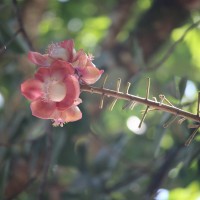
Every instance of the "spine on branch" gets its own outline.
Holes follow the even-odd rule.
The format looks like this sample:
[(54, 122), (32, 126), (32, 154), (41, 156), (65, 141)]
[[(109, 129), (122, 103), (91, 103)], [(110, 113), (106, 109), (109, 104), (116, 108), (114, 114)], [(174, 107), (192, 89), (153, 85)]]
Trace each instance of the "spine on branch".
[(126, 87), (125, 92), (121, 92), (120, 89), (121, 79), (118, 79), (117, 84), (116, 90), (113, 90), (105, 88), (105, 83), (107, 79), (107, 75), (104, 80), (103, 85), (102, 87), (94, 87), (90, 85), (84, 85), (86, 84), (81, 85), (81, 91), (97, 94), (101, 95), (100, 108), (103, 108), (103, 104), (105, 96), (109, 97), (113, 97), (114, 99), (112, 103), (111, 102), (110, 110), (112, 110), (117, 100), (125, 100), (129, 102), (121, 109), (129, 108), (132, 109), (135, 105), (136, 104), (142, 104), (146, 106), (146, 108), (144, 112), (143, 113), (142, 119), (139, 125), (139, 129), (140, 128), (148, 112), (149, 111), (156, 110), (166, 112), (171, 114), (175, 116), (173, 118), (162, 126), (166, 129), (170, 125), (177, 120), (180, 125), (184, 120), (191, 120), (198, 123), (199, 125), (196, 125), (196, 127), (195, 131), (194, 131), (186, 142), (186, 145), (189, 145), (192, 140), (197, 132), (200, 126), (199, 105), (200, 103), (200, 92), (198, 96), (198, 100), (197, 113), (195, 114), (183, 110), (177, 107), (176, 107), (171, 103), (167, 99), (163, 94), (159, 95), (160, 101), (159, 101), (154, 97), (153, 96), (153, 100), (149, 99), (150, 84), (150, 80), (148, 77), (147, 82), (146, 95), (144, 98), (142, 97), (129, 94), (130, 82), (129, 84), (128, 82)]

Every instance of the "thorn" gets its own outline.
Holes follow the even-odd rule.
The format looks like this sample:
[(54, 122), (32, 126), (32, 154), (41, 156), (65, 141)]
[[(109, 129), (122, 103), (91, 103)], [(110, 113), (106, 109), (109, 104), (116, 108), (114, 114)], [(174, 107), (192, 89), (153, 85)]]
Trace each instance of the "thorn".
[(101, 110), (103, 108), (104, 100), (105, 95), (103, 94), (102, 94), (100, 102), (99, 107)]
[(126, 91), (125, 89), (125, 94), (130, 94), (128, 93), (129, 91), (129, 90), (131, 83), (130, 82), (127, 82)]
[(108, 74), (106, 74), (106, 75), (103, 82), (103, 83), (102, 87), (104, 90), (105, 86), (108, 76)]
[(197, 115), (199, 118), (199, 114), (200, 104), (200, 92), (198, 92), (198, 100), (197, 111)]
[(162, 105), (165, 98), (165, 96), (163, 95), (159, 95), (160, 100), (161, 98), (159, 105), (160, 107)]
[(118, 93), (120, 88), (121, 82), (121, 78), (118, 78), (117, 84), (117, 88), (116, 89)]
[(182, 118), (178, 120), (178, 124), (182, 124), (184, 120), (185, 122), (186, 118)]
[(114, 100), (111, 104), (109, 110), (112, 111), (118, 99), (117, 98), (115, 99)]
[(156, 97), (152, 97), (155, 102), (158, 102)]
[(189, 137), (185, 143), (185, 146), (189, 146), (192, 141), (196, 135), (198, 131), (200, 126), (198, 126)]
[(195, 128), (199, 127), (199, 123), (198, 125), (196, 124), (189, 124), (188, 127), (189, 129), (194, 128)]
[[(151, 109), (149, 109), (148, 112), (157, 110), (159, 109), (153, 108)], [(141, 114), (144, 114), (145, 112), (145, 110), (141, 110)]]
[(168, 127), (177, 119), (178, 115), (175, 116), (163, 125), (164, 128), (167, 128)]
[(141, 128), (141, 126), (147, 114), (149, 107), (150, 106), (147, 106), (142, 118), (138, 127), (139, 128)]
[(160, 106), (162, 105), (164, 101), (168, 103), (167, 104), (174, 107), (172, 103), (163, 95), (161, 95), (163, 94), (159, 95), (160, 99), (161, 99)]
[(137, 103), (133, 101), (130, 106), (129, 108), (131, 109), (129, 110), (133, 110), (135, 106)]
[(131, 110), (133, 110), (134, 106), (135, 108), (136, 102), (132, 101), (130, 101), (126, 103), (122, 108), (122, 110), (125, 110), (127, 108)]
[(147, 78), (147, 82), (146, 95), (146, 99), (150, 98), (149, 97), (150, 83), (150, 78)]
[(129, 107), (129, 109), (132, 103), (132, 101), (128, 101), (122, 108), (122, 110), (124, 110)]
[(169, 105), (174, 107), (172, 103), (167, 99), (166, 98), (164, 99)]

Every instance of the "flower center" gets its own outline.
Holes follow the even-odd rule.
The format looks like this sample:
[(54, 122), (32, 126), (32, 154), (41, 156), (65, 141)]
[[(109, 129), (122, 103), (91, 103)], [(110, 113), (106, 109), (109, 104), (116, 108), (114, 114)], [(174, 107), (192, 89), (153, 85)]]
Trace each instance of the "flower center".
[(51, 101), (58, 102), (62, 101), (65, 97), (67, 92), (67, 89), (65, 84), (60, 82), (53, 82), (49, 84), (48, 93), (48, 97)]

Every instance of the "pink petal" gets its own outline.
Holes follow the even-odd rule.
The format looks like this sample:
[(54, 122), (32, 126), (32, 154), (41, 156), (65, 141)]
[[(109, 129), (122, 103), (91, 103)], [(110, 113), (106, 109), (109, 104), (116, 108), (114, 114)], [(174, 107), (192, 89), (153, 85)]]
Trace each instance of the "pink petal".
[(82, 103), (82, 99), (79, 98), (75, 100), (74, 105), (80, 105), (78, 104)]
[(82, 118), (82, 114), (79, 108), (77, 107), (79, 106), (73, 106), (67, 109), (68, 110), (63, 111), (63, 114), (66, 116), (65, 119), (66, 122), (71, 122), (76, 121)]
[(56, 105), (59, 110), (65, 109), (68, 108), (74, 104), (75, 100), (77, 100), (80, 94), (80, 86), (78, 80), (75, 76), (71, 75), (68, 75), (64, 81), (66, 85), (67, 91), (65, 98), (60, 102), (57, 102)]
[(51, 102), (45, 102), (40, 99), (39, 100), (33, 101), (30, 106), (31, 106), (32, 115), (38, 117), (38, 118), (47, 119), (51, 119), (51, 116), (54, 111), (55, 111), (56, 107), (55, 103)]
[(35, 75), (35, 78), (43, 82), (46, 81), (44, 80), (50, 78), (50, 69), (45, 67), (42, 67), (38, 68), (38, 69)]
[(28, 54), (28, 59), (33, 63), (39, 66), (47, 67), (50, 66), (50, 65), (52, 61), (47, 54), (45, 54), (43, 55), (37, 52), (31, 52), (31, 50)]
[(42, 82), (38, 80), (34, 79), (29, 79), (27, 80), (21, 84), (21, 91), (24, 96), (28, 99), (32, 101), (33, 101), (41, 97), (42, 93)]
[(70, 62), (72, 62), (73, 58), (74, 50), (75, 52), (74, 47), (74, 41), (72, 40), (65, 40), (57, 44), (61, 45), (59, 46), (61, 47), (65, 49), (66, 49), (67, 52), (69, 57), (68, 60)]
[(75, 71), (70, 63), (69, 63), (65, 61), (59, 60), (57, 60), (53, 62), (50, 68), (51, 72), (51, 76), (56, 76), (60, 77), (60, 80), (64, 79), (67, 76), (65, 75), (69, 75), (70, 73), (70, 75), (74, 74), (74, 70)]
[(82, 118), (82, 114), (80, 110), (77, 106), (73, 106), (69, 108), (62, 111), (55, 109), (50, 118), (53, 120), (53, 126), (59, 126), (63, 127), (64, 124), (68, 122), (76, 121)]
[(70, 40), (65, 40), (59, 43), (60, 46), (64, 48), (68, 48), (67, 49), (72, 51), (74, 48), (74, 42), (71, 38)]
[(82, 70), (80, 72), (81, 78), (84, 82), (88, 84), (92, 84), (96, 82), (101, 76), (104, 71), (102, 70), (100, 70), (94, 66), (90, 65), (88, 66), (87, 66)]
[(72, 64), (74, 68), (83, 69), (87, 63), (88, 59), (88, 57), (83, 50), (79, 50), (76, 55), (75, 62), (72, 63), (74, 64)]

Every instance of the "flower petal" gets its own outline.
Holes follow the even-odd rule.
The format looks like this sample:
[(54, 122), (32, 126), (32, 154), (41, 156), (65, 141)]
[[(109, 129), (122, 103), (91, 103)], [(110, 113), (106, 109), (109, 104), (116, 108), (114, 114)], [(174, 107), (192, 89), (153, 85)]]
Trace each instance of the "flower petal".
[(67, 109), (68, 110), (63, 111), (63, 116), (65, 116), (65, 121), (67, 122), (71, 122), (76, 121), (82, 118), (82, 114), (79, 108), (77, 107), (79, 106), (73, 106)]
[(41, 97), (42, 93), (42, 82), (38, 80), (34, 79), (29, 79), (27, 80), (21, 84), (21, 91), (24, 96), (28, 99), (32, 101), (33, 101)]
[(83, 50), (79, 50), (76, 55), (75, 62), (72, 63), (72, 64), (74, 68), (83, 69), (86, 65), (88, 60), (88, 56), (86, 54)]
[(74, 105), (80, 105), (78, 104), (82, 103), (82, 99), (79, 98), (75, 100)]
[(74, 70), (75, 71), (70, 63), (69, 63), (65, 61), (57, 60), (53, 62), (50, 68), (51, 72), (51, 77), (58, 78), (58, 80), (62, 80), (67, 76), (65, 75), (69, 75), (70, 73), (70, 75), (74, 74)]
[(52, 59), (46, 54), (43, 55), (37, 52), (31, 52), (31, 50), (28, 54), (28, 59), (33, 63), (39, 66), (47, 67), (50, 66), (50, 65), (52, 61)]
[(38, 68), (38, 69), (35, 75), (35, 78), (43, 82), (47, 79), (50, 78), (50, 69), (46, 67), (42, 67)]
[(80, 94), (80, 86), (78, 80), (75, 76), (71, 75), (68, 75), (64, 81), (66, 85), (67, 90), (65, 98), (60, 102), (57, 102), (56, 105), (59, 110), (65, 109), (68, 108), (74, 104), (75, 100), (77, 100)]
[(31, 107), (32, 115), (38, 117), (38, 118), (47, 119), (51, 119), (51, 116), (53, 112), (54, 112), (56, 108), (56, 104), (53, 102), (45, 102), (40, 99), (39, 100), (33, 101), (30, 106)]
[(74, 41), (72, 40), (65, 40), (59, 43), (59, 45), (63, 48), (65, 48), (68, 53), (68, 57), (69, 55), (68, 60), (70, 62), (74, 61), (73, 60), (73, 59), (75, 52), (74, 45)]
[(105, 70), (100, 70), (93, 65), (89, 65), (87, 66), (82, 70), (80, 70), (81, 80), (82, 80), (86, 83), (88, 84), (92, 84), (96, 82), (101, 76), (104, 71)]

